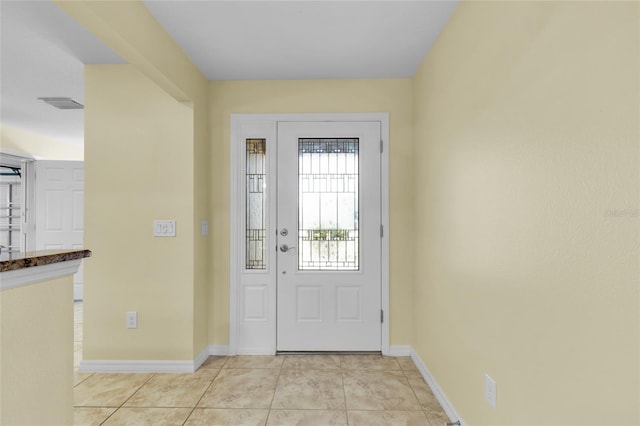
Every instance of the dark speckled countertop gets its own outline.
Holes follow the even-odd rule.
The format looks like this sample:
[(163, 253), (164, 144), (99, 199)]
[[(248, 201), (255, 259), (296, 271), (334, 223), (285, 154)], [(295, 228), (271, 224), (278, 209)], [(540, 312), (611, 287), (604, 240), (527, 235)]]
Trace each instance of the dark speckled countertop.
[(26, 268), (51, 264), (85, 258), (91, 256), (91, 250), (76, 249), (74, 250), (50, 250), (26, 252), (22, 253), (4, 254), (0, 255), (0, 272), (12, 271)]

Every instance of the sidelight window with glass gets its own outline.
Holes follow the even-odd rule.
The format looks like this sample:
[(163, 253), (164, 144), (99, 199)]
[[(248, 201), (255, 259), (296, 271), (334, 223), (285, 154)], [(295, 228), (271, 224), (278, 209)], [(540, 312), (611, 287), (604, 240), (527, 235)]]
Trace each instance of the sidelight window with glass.
[(266, 270), (267, 249), (266, 244), (266, 173), (266, 139), (246, 139), (246, 195), (245, 200), (246, 204), (245, 233), (245, 268), (251, 270)]

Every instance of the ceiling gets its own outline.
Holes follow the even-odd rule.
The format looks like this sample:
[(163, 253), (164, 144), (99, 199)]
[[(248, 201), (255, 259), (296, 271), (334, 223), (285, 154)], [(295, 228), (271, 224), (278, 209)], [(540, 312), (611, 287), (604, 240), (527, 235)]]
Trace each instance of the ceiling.
[(1, 107), (0, 112), (1, 124), (25, 130), (67, 143), (83, 144), (83, 110), (59, 110), (37, 99), (39, 97), (70, 97), (84, 104), (84, 64), (105, 63), (123, 63), (120, 58), (52, 3), (48, 1), (2, 1), (0, 3), (0, 75)]
[(145, 0), (144, 4), (209, 80), (363, 78), (400, 78), (412, 76), (456, 7), (456, 2), (416, 1), (186, 1), (163, 1)]
[[(455, 9), (458, 1), (242, 1), (223, 1), (145, 0), (145, 6), (209, 80), (331, 79), (340, 78), (404, 78), (412, 76)], [(0, 6), (0, 57), (1, 123), (69, 143), (83, 144), (83, 110), (60, 110), (39, 101), (39, 97), (69, 97), (84, 104), (83, 81), (83, 65), (123, 63), (121, 58), (49, 1), (1, 1)]]

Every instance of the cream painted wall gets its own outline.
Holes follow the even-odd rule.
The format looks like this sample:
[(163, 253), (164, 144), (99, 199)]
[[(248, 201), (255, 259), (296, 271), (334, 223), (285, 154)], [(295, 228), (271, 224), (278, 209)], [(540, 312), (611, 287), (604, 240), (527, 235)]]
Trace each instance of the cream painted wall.
[[(208, 295), (210, 284), (210, 237), (200, 234), (200, 221), (210, 220), (210, 201), (211, 189), (209, 159), (210, 146), (208, 123), (208, 84), (204, 76), (166, 31), (160, 25), (140, 1), (112, 1), (90, 2), (54, 1), (58, 6), (101, 40), (143, 75), (156, 84), (162, 91), (192, 110), (191, 124), (192, 128), (190, 135), (185, 133), (175, 140), (175, 149), (187, 149), (179, 153), (192, 155), (189, 161), (180, 154), (175, 175), (179, 179), (188, 176), (193, 184), (183, 191), (191, 191), (192, 204), (181, 206), (185, 209), (190, 209), (191, 223), (190, 229), (192, 241), (189, 251), (193, 256), (188, 272), (193, 279), (188, 283), (184, 281), (182, 285), (188, 287), (192, 297), (189, 310), (193, 327), (192, 335), (193, 360), (208, 347)], [(156, 131), (155, 121), (152, 117), (154, 110), (150, 109), (149, 121), (138, 123), (141, 130), (146, 123), (151, 126), (151, 132)], [(118, 117), (110, 116), (111, 124), (117, 128)], [(160, 154), (167, 161), (172, 148)], [(151, 169), (152, 175), (145, 178), (154, 179), (157, 172)], [(154, 188), (155, 194), (162, 193), (163, 188)], [(138, 169), (137, 173), (144, 174), (148, 170)], [(126, 95), (119, 103), (128, 103)], [(188, 229), (181, 225), (182, 232)], [(99, 120), (99, 116), (93, 116), (94, 120)], [(97, 92), (99, 98), (104, 92)], [(155, 119), (162, 120), (162, 114)], [(90, 193), (88, 203), (93, 199)], [(110, 172), (103, 170), (106, 175)]]
[(0, 424), (7, 426), (44, 425), (69, 425), (73, 423), (73, 278), (70, 276), (7, 290), (0, 292), (0, 401)]
[(210, 82), (210, 120), (212, 147), (211, 159), (213, 175), (212, 203), (213, 257), (213, 289), (211, 300), (210, 343), (224, 345), (228, 344), (229, 318), (229, 209), (230, 113), (290, 113), (389, 112), (390, 122), (390, 299), (391, 306), (390, 325), (391, 345), (410, 344), (412, 321), (411, 303), (412, 295), (412, 254), (406, 243), (412, 239), (413, 204), (412, 193), (413, 186), (411, 161), (413, 154), (411, 120), (411, 81), (407, 79), (383, 80), (267, 81)]
[(58, 141), (24, 130), (4, 125), (0, 125), (0, 148), (9, 152), (19, 153), (33, 155), (40, 159), (55, 160), (82, 161), (84, 158), (84, 145), (74, 145)]
[(200, 94), (205, 90), (206, 80), (204, 76), (181, 49), (176, 42), (157, 21), (141, 1), (82, 1), (52, 0), (56, 5), (91, 32), (129, 64), (134, 66), (176, 100), (181, 102), (194, 103)]
[[(639, 238), (639, 27), (638, 2), (462, 2), (414, 78), (415, 162), (416, 230), (413, 239), (416, 255), (413, 346), (466, 423), (472, 425), (624, 425), (639, 424)], [(486, 372), (497, 382), (497, 410), (492, 409), (483, 399), (483, 379)]]
[[(194, 360), (198, 349), (194, 349), (194, 221), (194, 114), (192, 108), (178, 102), (130, 65), (90, 65), (85, 68), (85, 245), (93, 251), (92, 261), (85, 264), (84, 360)], [(162, 238), (152, 236), (154, 219), (176, 219), (178, 236)], [(139, 328), (126, 329), (126, 311), (138, 311)]]
[[(95, 22), (115, 21), (105, 39), (152, 51), (130, 57), (164, 92), (129, 66), (88, 66), (87, 98), (95, 96), (94, 106), (87, 102), (88, 125), (87, 166), (87, 206), (87, 246), (95, 252), (91, 263), (96, 284), (87, 284), (86, 320), (96, 335), (87, 330), (85, 359), (193, 359), (203, 343), (227, 345), (229, 305), (229, 119), (230, 113), (391, 112), (391, 345), (412, 344), (468, 424), (638, 423), (638, 158), (638, 7), (636, 3), (463, 2), (413, 80), (382, 80), (209, 82), (208, 94), (191, 68), (164, 63), (166, 37), (158, 34), (151, 19), (119, 21), (121, 2), (102, 2), (94, 7), (85, 2), (66, 2), (86, 9), (78, 15), (104, 14)], [(178, 239), (152, 239), (150, 222), (161, 215), (178, 218)], [(498, 382), (498, 409), (494, 412), (482, 399), (482, 378), (486, 371)], [(125, 330), (123, 314), (128, 310), (140, 311), (140, 330)], [(208, 97), (209, 110), (175, 103), (186, 95), (197, 103)], [(211, 217), (209, 242), (199, 237), (199, 220)], [(173, 174), (174, 181), (161, 172), (170, 164), (189, 172)], [(120, 205), (132, 212), (128, 221), (117, 215)], [(128, 179), (122, 170), (136, 170), (137, 179)]]
[(194, 359), (209, 347), (209, 296), (211, 284), (211, 266), (212, 262), (211, 247), (212, 232), (202, 236), (201, 229), (202, 221), (211, 222), (211, 212), (212, 174), (210, 164), (211, 143), (209, 133), (208, 92), (204, 90), (197, 94), (193, 104), (194, 113), (193, 168), (194, 189), (193, 224), (193, 253), (194, 257), (193, 266), (194, 275), (193, 290), (193, 310), (194, 332), (193, 339)]

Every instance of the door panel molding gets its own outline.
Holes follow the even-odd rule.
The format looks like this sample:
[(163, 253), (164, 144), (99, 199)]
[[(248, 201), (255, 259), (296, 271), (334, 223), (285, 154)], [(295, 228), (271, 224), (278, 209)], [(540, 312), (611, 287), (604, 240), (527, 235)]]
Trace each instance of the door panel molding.
[[(77, 161), (37, 160), (33, 163), (34, 167), (34, 189), (35, 201), (34, 206), (36, 227), (35, 232), (35, 250), (64, 249), (74, 249), (83, 246), (84, 240), (84, 162)], [(83, 300), (83, 266), (74, 276), (74, 300)]]
[[(381, 223), (380, 176), (380, 123), (371, 121), (359, 122), (278, 122), (278, 229), (288, 228), (290, 232), (284, 237), (279, 237), (278, 247), (284, 243), (295, 246), (296, 250), (278, 253), (277, 294), (277, 350), (282, 351), (381, 351), (381, 240), (379, 229)], [(360, 311), (360, 317), (347, 321), (338, 318), (338, 306), (345, 312), (349, 310)], [(351, 285), (361, 291), (348, 293), (337, 289), (342, 285)]]
[[(246, 270), (244, 263), (245, 255), (243, 242), (245, 241), (244, 219), (246, 212), (244, 195), (245, 191), (245, 140), (252, 138), (266, 139), (266, 154), (268, 159), (276, 157), (277, 125), (282, 122), (376, 122), (380, 124), (382, 153), (380, 166), (381, 182), (381, 224), (384, 229), (381, 245), (381, 307), (385, 313), (381, 334), (381, 349), (383, 354), (389, 355), (389, 184), (389, 130), (388, 113), (362, 113), (318, 114), (231, 114), (230, 183), (230, 281), (229, 354), (274, 354), (276, 350), (276, 283), (275, 255), (276, 233), (275, 178), (276, 174), (275, 161), (267, 161), (266, 197), (268, 201), (266, 207), (268, 234), (266, 238), (266, 268), (261, 270)], [(248, 287), (256, 289), (256, 285), (265, 289), (261, 295), (264, 299), (264, 316), (254, 316), (250, 319), (244, 317), (247, 301), (244, 296)], [(357, 313), (344, 311), (345, 321)]]

